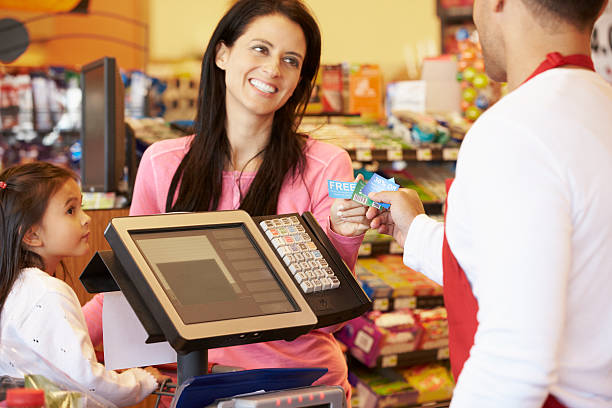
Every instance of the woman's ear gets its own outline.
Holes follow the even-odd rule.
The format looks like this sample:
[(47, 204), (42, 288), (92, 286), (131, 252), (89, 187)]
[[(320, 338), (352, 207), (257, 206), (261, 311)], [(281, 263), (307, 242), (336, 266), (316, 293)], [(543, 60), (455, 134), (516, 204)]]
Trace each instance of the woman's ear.
[(225, 70), (226, 63), (229, 58), (229, 47), (223, 42), (221, 42), (217, 44), (215, 52), (215, 62), (216, 66), (222, 70)]
[(43, 246), (43, 242), (40, 236), (40, 226), (33, 226), (28, 230), (24, 236), (23, 241), (24, 244), (31, 248), (35, 248)]

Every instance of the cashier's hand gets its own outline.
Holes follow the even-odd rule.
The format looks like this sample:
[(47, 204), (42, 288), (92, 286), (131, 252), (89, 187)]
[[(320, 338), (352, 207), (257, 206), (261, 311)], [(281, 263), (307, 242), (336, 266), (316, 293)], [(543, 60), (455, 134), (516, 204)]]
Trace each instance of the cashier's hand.
[(157, 368), (151, 367), (149, 366), (144, 368), (145, 372), (146, 371), (154, 377), (158, 384), (159, 385), (161, 385), (164, 381), (169, 380), (170, 380), (170, 377), (162, 374)]
[[(359, 236), (369, 229), (370, 220), (366, 218), (367, 207), (349, 199), (335, 199), (330, 210), (330, 219), (331, 229), (338, 234), (349, 237)], [(355, 180), (356, 181), (363, 180), (363, 176), (360, 173)]]
[(378, 230), (379, 233), (391, 235), (403, 248), (408, 231), (413, 220), (416, 216), (425, 213), (423, 205), (416, 191), (410, 189), (402, 188), (397, 191), (384, 191), (369, 194), (369, 198), (375, 201), (391, 204), (388, 211), (379, 211), (372, 207), (369, 207), (366, 214), (367, 219), (371, 220), (370, 227)]

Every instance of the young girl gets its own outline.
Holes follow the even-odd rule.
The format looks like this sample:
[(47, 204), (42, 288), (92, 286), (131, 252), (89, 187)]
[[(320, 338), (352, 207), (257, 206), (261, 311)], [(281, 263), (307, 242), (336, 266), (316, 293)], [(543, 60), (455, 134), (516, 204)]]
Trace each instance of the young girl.
[[(311, 93), (319, 66), (321, 39), (318, 25), (301, 1), (295, 0), (238, 0), (224, 15), (213, 33), (203, 57), (195, 135), (156, 143), (148, 148), (140, 162), (130, 215), (153, 214), (174, 211), (203, 211), (243, 209), (253, 216), (310, 211), (317, 219), (349, 267), (354, 268), (359, 247), (369, 223), (365, 216), (365, 208), (347, 200), (335, 201), (328, 197), (327, 180), (353, 181), (353, 174), (349, 154), (340, 148), (311, 139), (296, 131)], [(278, 367), (326, 367), (329, 371), (317, 384), (342, 385), (350, 396), (346, 362), (332, 334), (333, 328), (324, 328), (305, 335), (292, 342), (276, 341), (209, 350), (209, 361), (221, 364), (247, 368)], [(102, 296), (97, 296), (83, 308), (93, 337), (101, 341)]]
[[(6, 169), (0, 175), (0, 241), (2, 245), (0, 269), (0, 343), (7, 341), (19, 345), (20, 353), (32, 349), (92, 393), (120, 406), (132, 405), (140, 401), (157, 388), (157, 381), (163, 378), (156, 369), (130, 369), (120, 374), (106, 369), (96, 361), (92, 345), (76, 294), (66, 283), (52, 276), (63, 257), (84, 255), (89, 247), (89, 217), (81, 208), (81, 192), (75, 175), (68, 170), (44, 162), (36, 162)], [(18, 362), (0, 361), (0, 374), (21, 377)]]

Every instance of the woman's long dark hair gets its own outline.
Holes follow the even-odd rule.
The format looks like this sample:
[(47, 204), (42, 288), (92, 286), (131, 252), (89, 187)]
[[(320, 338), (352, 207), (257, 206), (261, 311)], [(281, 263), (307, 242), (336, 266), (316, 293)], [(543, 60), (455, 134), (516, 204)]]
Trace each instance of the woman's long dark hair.
[[(302, 67), (300, 80), (293, 94), (283, 106), (275, 112), (269, 142), (263, 151), (261, 164), (247, 194), (241, 201), (240, 208), (254, 216), (276, 214), (279, 193), (286, 177), (294, 177), (303, 172), (306, 164), (304, 149), (305, 137), (296, 132), (310, 96), (319, 65), (321, 46), (320, 32), (317, 23), (300, 0), (238, 0), (219, 22), (209, 42), (203, 58), (198, 101), (195, 135), (189, 150), (175, 172), (167, 195), (166, 211), (208, 211), (217, 209), (222, 190), (223, 172), (226, 163), (231, 160), (231, 151), (225, 128), (226, 110), (225, 72), (215, 65), (216, 47), (222, 42), (229, 48), (244, 33), (248, 25), (257, 17), (275, 14), (283, 15), (300, 26), (306, 39), (306, 54)], [(180, 182), (178, 194), (176, 190)]]
[(40, 256), (29, 249), (23, 241), (25, 234), (34, 226), (41, 222), (50, 199), (55, 192), (69, 179), (77, 180), (76, 175), (69, 170), (42, 162), (36, 162), (9, 168), (0, 173), (0, 228), (0, 241), (2, 248), (0, 255), (0, 314), (6, 300), (22, 268), (30, 267), (45, 268), (44, 261)]

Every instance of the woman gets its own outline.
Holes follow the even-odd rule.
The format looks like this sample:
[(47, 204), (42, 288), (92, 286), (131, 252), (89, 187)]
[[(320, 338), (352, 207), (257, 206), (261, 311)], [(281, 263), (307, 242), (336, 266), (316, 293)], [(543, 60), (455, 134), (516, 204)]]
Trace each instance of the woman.
[[(327, 180), (353, 180), (349, 155), (342, 149), (313, 140), (296, 132), (311, 92), (319, 65), (321, 42), (318, 26), (300, 0), (242, 0), (235, 3), (220, 21), (213, 34), (203, 58), (195, 136), (157, 142), (146, 150), (139, 167), (130, 214), (137, 215), (176, 211), (209, 211), (241, 208), (253, 216), (311, 211), (324, 229), (349, 267), (354, 268), (358, 250), (368, 223), (365, 217), (365, 208), (349, 200), (331, 200), (327, 194)], [(281, 367), (326, 367), (330, 371), (315, 384), (342, 385), (350, 398), (346, 363), (329, 327), (311, 332), (292, 342), (278, 341), (209, 350), (209, 361), (221, 364), (246, 368)], [(84, 307), (93, 338), (100, 338), (101, 296)]]

